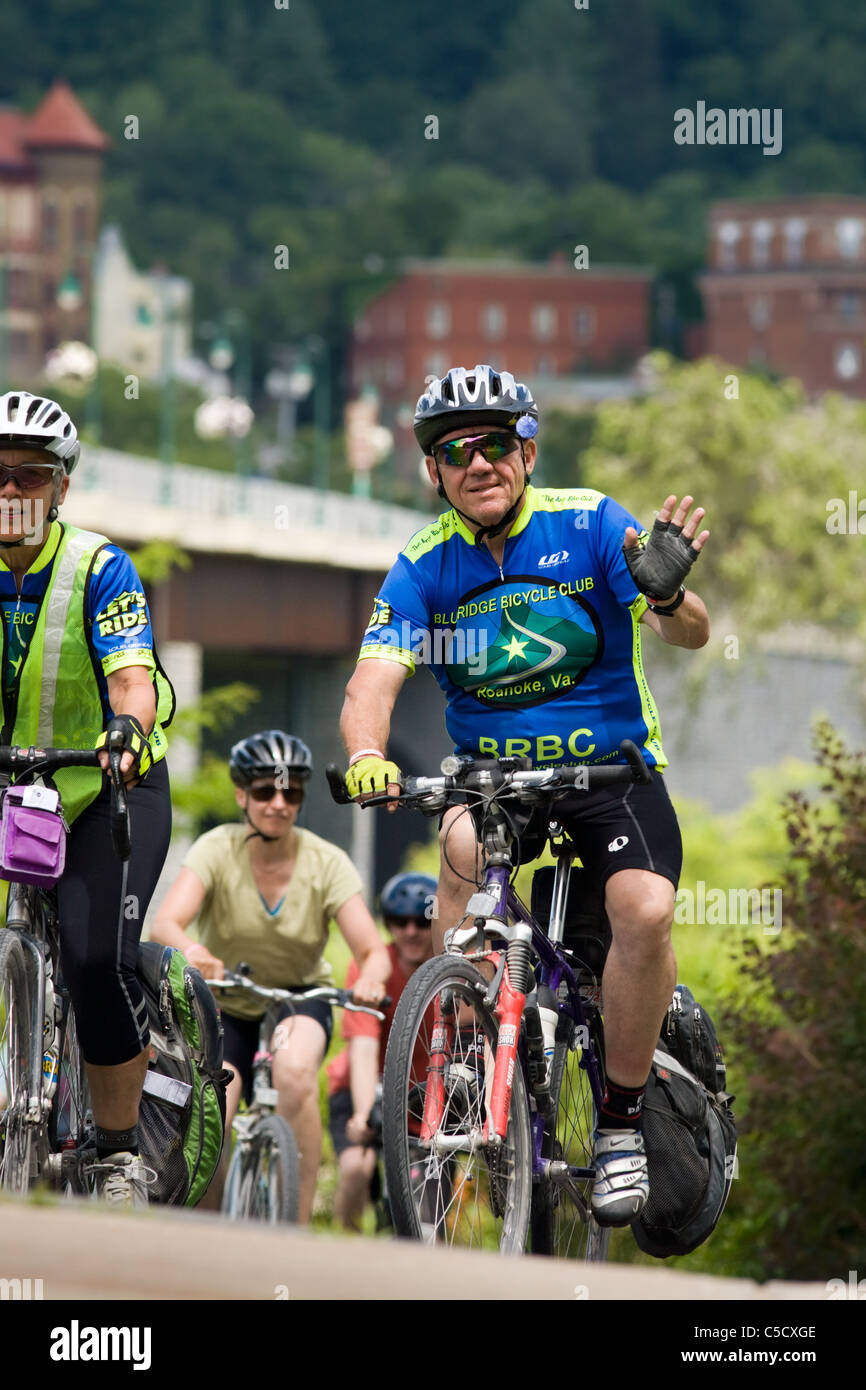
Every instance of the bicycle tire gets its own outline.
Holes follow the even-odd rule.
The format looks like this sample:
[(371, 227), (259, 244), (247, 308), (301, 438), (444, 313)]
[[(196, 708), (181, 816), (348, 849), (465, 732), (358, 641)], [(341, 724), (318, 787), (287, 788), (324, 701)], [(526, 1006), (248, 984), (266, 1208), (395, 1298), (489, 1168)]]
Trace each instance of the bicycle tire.
[[(591, 1167), (593, 1163), (593, 1137), (596, 1126), (595, 1104), (587, 1072), (582, 1066), (574, 1042), (576, 1029), (572, 1020), (563, 1015), (559, 1023), (550, 1073), (553, 1118), (545, 1124), (541, 1155), (546, 1160), (570, 1162), (575, 1167)], [(558, 1182), (543, 1176), (533, 1188), (531, 1223), (531, 1247), (534, 1254), (603, 1262), (607, 1258), (611, 1229), (599, 1226), (591, 1211), (592, 1179), (569, 1179)], [(600, 1017), (590, 1014), (589, 1029), (593, 1050), (601, 1065), (603, 1040)]]
[(29, 963), (21, 942), (13, 931), (5, 928), (0, 934), (0, 1189), (23, 1194), (30, 1187), (33, 1134), (33, 1126), (28, 1123), (29, 1082), (28, 1078), (31, 1026), (30, 1010), (31, 996)]
[[(484, 1099), (497, 1042), (498, 1020), (482, 999), (488, 983), (472, 963), (457, 956), (438, 956), (423, 964), (411, 978), (400, 999), (389, 1038), (383, 1078), (384, 1162), (392, 1218), (396, 1235), (428, 1243), (496, 1249), (503, 1253), (523, 1253), (530, 1219), (532, 1160), (529, 1108), (521, 1067), (515, 1069), (508, 1128), (501, 1147), (483, 1144)], [(456, 999), (462, 1009), (461, 1026), (455, 1037), (445, 1082), (448, 1099), (441, 1125), (431, 1144), (423, 1145), (419, 1135), (426, 1087), (412, 1071), (417, 1046), (429, 1055), (431, 1007), (437, 996)], [(480, 1056), (487, 1058), (482, 1075), (475, 1060)], [(466, 1137), (465, 1149), (453, 1141)], [(437, 1139), (444, 1147), (436, 1152)]]
[(290, 1126), (281, 1116), (264, 1115), (256, 1121), (246, 1140), (237, 1142), (231, 1161), (222, 1206), (223, 1213), (233, 1220), (258, 1220), (272, 1224), (297, 1222), (300, 1192), (300, 1159), (294, 1134)]

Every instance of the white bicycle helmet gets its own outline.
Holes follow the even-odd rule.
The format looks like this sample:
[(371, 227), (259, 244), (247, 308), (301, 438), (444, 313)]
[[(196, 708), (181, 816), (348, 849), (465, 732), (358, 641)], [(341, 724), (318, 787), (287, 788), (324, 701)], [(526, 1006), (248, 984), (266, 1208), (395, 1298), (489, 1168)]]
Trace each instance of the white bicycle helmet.
[[(514, 428), (522, 438), (531, 438), (537, 431), (538, 408), (528, 387), (515, 379), (511, 372), (498, 372), (487, 364), (477, 364), (474, 369), (459, 367), (451, 368), (441, 379), (432, 381), (417, 403), (414, 420), (414, 433), (423, 453), (429, 454), (433, 445), (442, 435), (461, 428), (474, 426), (481, 418)], [(522, 427), (517, 424), (522, 417), (525, 421)]]
[(22, 391), (10, 391), (0, 397), (0, 447), (17, 445), (42, 448), (55, 455), (63, 465), (67, 475), (73, 471), (80, 457), (80, 446), (75, 426), (66, 411), (58, 404), (49, 398)]

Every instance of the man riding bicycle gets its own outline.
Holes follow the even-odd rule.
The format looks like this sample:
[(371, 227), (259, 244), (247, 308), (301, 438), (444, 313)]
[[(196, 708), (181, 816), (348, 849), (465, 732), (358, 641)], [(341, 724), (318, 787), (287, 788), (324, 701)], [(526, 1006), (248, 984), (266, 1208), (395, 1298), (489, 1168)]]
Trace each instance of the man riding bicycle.
[[(219, 826), (200, 837), (191, 848), (151, 927), (151, 938), (181, 950), (206, 977), (222, 979), (226, 962), (232, 970), (243, 960), (251, 966), (257, 985), (293, 989), (333, 984), (332, 972), (323, 955), (333, 917), (359, 965), (353, 993), (357, 1002), (375, 1007), (384, 996), (392, 962), (362, 898), (360, 877), (345, 852), (296, 824), (313, 764), (309, 748), (298, 738), (278, 730), (267, 730), (237, 742), (230, 751), (229, 768), (244, 822)], [(331, 1005), (315, 999), (282, 1007), (272, 1040), (273, 1084), (279, 1093), (278, 1111), (292, 1126), (301, 1156), (300, 1222), (310, 1220), (320, 1157), (322, 1134), (317, 1077), (331, 1038)], [(248, 1100), (263, 1008), (257, 1002), (234, 999), (221, 1004), (225, 1064), (235, 1075), (227, 1090), (226, 1131), (228, 1136), (242, 1093)], [(219, 1204), (219, 1183), (215, 1183), (206, 1205)], [(185, 931), (196, 920), (199, 940), (194, 942)]]
[[(389, 1036), (399, 998), (412, 974), (433, 954), (431, 929), (437, 880), (420, 873), (404, 873), (393, 876), (382, 890), (380, 905), (383, 918), (392, 940), (387, 949), (392, 966), (385, 988), (390, 1000), (383, 1023), (369, 1015), (348, 1013), (343, 1016), (343, 1034), (348, 1046), (327, 1064), (330, 1129), (338, 1164), (339, 1176), (334, 1206), (337, 1219), (348, 1229), (359, 1230), (362, 1213), (369, 1198), (377, 1152), (370, 1146), (376, 1137), (368, 1124), (382, 1070)], [(346, 988), (353, 989), (359, 972), (354, 961), (347, 972)]]
[[(483, 364), (472, 370), (453, 368), (424, 392), (415, 411), (415, 432), (431, 481), (452, 508), (410, 540), (381, 587), (347, 691), (340, 725), (350, 761), (345, 783), (352, 798), (399, 792), (400, 770), (385, 756), (391, 713), (401, 687), (419, 659), (427, 660), (447, 699), (446, 725), (458, 752), (480, 757), (527, 756), (535, 767), (620, 762), (620, 741), (632, 738), (653, 770), (651, 784), (579, 793), (557, 804), (557, 816), (574, 842), (611, 924), (612, 941), (603, 977), (607, 1086), (596, 1135), (593, 1212), (600, 1225), (627, 1225), (640, 1213), (648, 1194), (646, 1157), (640, 1127), (641, 1104), (659, 1028), (677, 978), (670, 934), (682, 856), (680, 832), (661, 774), (666, 765), (657, 713), (641, 664), (641, 625), (671, 645), (698, 649), (709, 639), (706, 606), (682, 584), (710, 533), (696, 531), (705, 513), (690, 496), (666, 498), (650, 535), (613, 499), (593, 490), (536, 490), (530, 482), (537, 456), (538, 409), (527, 386)], [(442, 817), (435, 947), (441, 951), (445, 932), (460, 920), (477, 871), (478, 849), (472, 818), (457, 806)], [(533, 858), (544, 844), (537, 820), (522, 857)]]
[[(57, 888), (61, 966), (72, 1002), (87, 1073), (105, 1198), (117, 1205), (146, 1204), (148, 1172), (138, 1157), (138, 1113), (149, 1054), (148, 1012), (136, 971), (137, 948), (144, 916), (169, 848), (171, 813), (164, 728), (173, 716), (174, 696), (155, 655), (149, 612), (141, 582), (129, 556), (103, 536), (66, 525), (57, 519), (81, 452), (76, 430), (68, 414), (55, 401), (20, 390), (0, 396), (0, 608), (3, 626), (2, 745), (102, 748), (110, 728), (123, 732), (122, 773), (127, 784), (133, 843), (125, 880), (110, 838), (110, 786), (99, 769), (71, 768), (56, 772), (50, 780), (60, 793), (69, 832), (65, 870)], [(107, 771), (108, 752), (99, 758)]]

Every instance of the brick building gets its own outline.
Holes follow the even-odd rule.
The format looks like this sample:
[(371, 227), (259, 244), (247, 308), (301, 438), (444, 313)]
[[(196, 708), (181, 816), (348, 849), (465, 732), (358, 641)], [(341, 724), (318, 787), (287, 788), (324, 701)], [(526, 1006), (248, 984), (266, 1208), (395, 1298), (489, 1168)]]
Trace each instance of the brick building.
[(68, 338), (89, 341), (93, 256), (100, 224), (102, 164), (109, 141), (64, 82), (57, 81), (31, 116), (10, 108), (0, 109), (0, 373), (7, 382), (28, 382), (41, 371), (47, 351)]
[(761, 365), (802, 380), (810, 394), (834, 389), (856, 397), (866, 397), (866, 198), (827, 195), (762, 201), (728, 201), (712, 204), (709, 222), (709, 270), (700, 280), (706, 311), (706, 351), (734, 364)]
[(383, 421), (398, 424), (398, 448), (413, 448), (406, 426), (406, 407), (413, 407), (429, 374), (441, 375), (451, 366), (489, 362), (531, 382), (598, 371), (622, 372), (647, 350), (650, 331), (651, 271), (613, 268), (577, 270), (567, 261), (545, 264), (409, 260), (401, 278), (370, 302), (355, 324), (350, 354), (350, 391), (356, 395), (366, 386), (375, 386), (381, 398)]

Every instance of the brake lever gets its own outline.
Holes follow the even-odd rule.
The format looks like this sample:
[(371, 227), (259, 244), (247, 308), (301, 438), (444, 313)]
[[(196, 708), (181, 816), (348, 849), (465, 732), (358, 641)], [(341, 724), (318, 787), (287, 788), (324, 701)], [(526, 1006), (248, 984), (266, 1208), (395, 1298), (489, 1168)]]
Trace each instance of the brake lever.
[(113, 798), (114, 804), (110, 817), (112, 842), (115, 853), (121, 861), (128, 861), (131, 851), (131, 841), (129, 811), (126, 790), (120, 770), (120, 764), (123, 747), (123, 736), (120, 731), (116, 731), (109, 736), (109, 766), (113, 789)]

